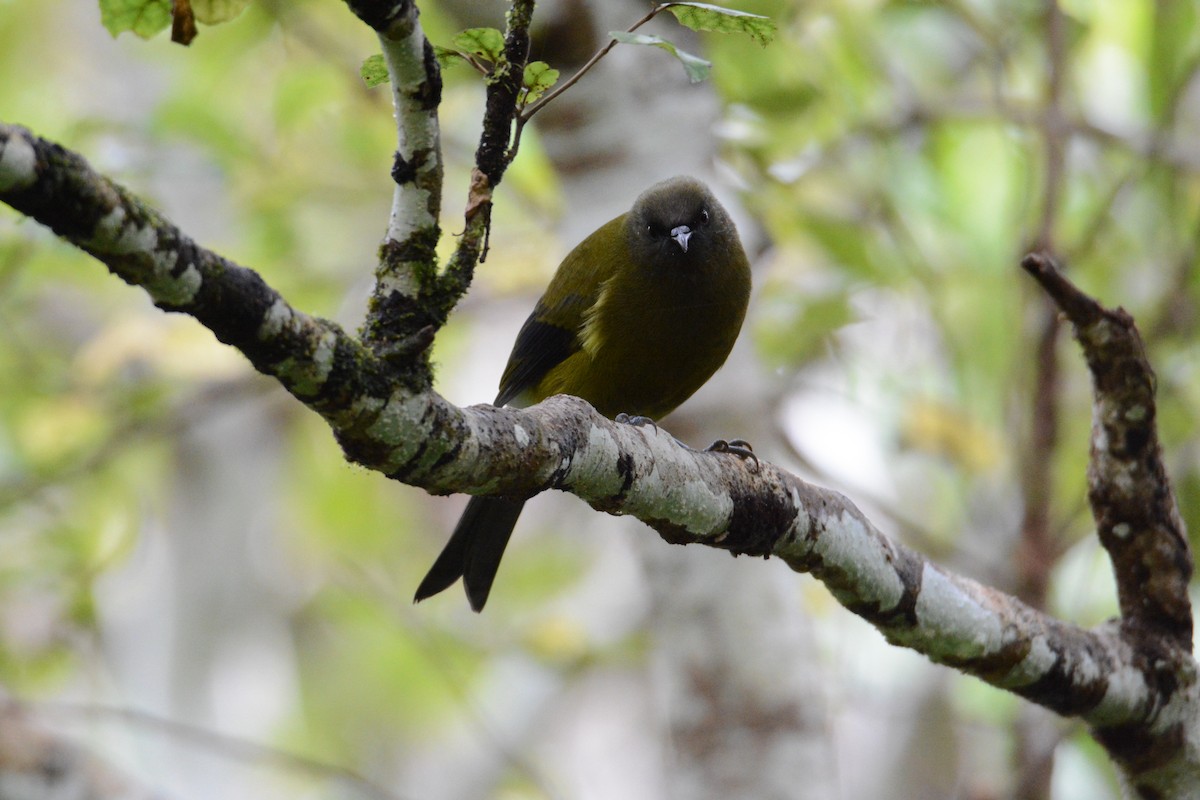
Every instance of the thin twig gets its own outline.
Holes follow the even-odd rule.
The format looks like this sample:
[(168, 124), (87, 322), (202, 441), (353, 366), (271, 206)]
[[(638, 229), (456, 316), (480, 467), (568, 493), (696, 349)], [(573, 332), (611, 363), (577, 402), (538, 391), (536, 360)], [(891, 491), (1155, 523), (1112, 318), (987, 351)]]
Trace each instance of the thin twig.
[[(611, 38), (584, 65), (567, 79), (544, 94), (535, 102), (521, 109), (515, 119), (513, 139), (507, 154), (507, 159), (510, 163), (516, 156), (519, 148), (524, 127), (537, 112), (576, 83), (616, 46), (618, 40)], [(626, 32), (631, 33), (677, 3), (668, 2), (658, 5), (628, 28)]]
[[(543, 95), (539, 100), (523, 109), (518, 116), (518, 124), (523, 124), (546, 105), (576, 83), (616, 46), (618, 40), (610, 38), (606, 44), (601, 48), (578, 70), (570, 77)], [(631, 33), (676, 3), (665, 3), (657, 6), (629, 27), (625, 31)]]
[(108, 720), (162, 733), (181, 741), (205, 748), (229, 759), (249, 763), (272, 763), (278, 767), (341, 783), (354, 788), (362, 795), (380, 800), (402, 800), (401, 796), (382, 788), (349, 768), (300, 755), (136, 709), (95, 704), (60, 701), (28, 701), (8, 699), (0, 707), (0, 714), (15, 715), (34, 713), (38, 715)]
[[(411, 600), (396, 596), (394, 579), (363, 563), (347, 560), (343, 562), (345, 568), (335, 575), (335, 585), (351, 593), (364, 587), (390, 614), (407, 635), (413, 636), (421, 653), (431, 662), (433, 675), (441, 681), (464, 715), (476, 729), (484, 743), (494, 751), (505, 764), (525, 777), (549, 800), (562, 800), (562, 795), (545, 773), (521, 753), (492, 722), (467, 689), (471, 682), (470, 676), (461, 670), (439, 638), (431, 635), (427, 617), (413, 614)], [(460, 643), (466, 646), (478, 646), (478, 640)]]
[[(1016, 595), (1037, 609), (1045, 609), (1051, 572), (1062, 553), (1062, 544), (1053, 537), (1050, 515), (1054, 495), (1053, 464), (1059, 441), (1059, 408), (1061, 367), (1057, 347), (1061, 325), (1058, 311), (1047, 296), (1036, 297), (1038, 320), (1030, 432), (1024, 447), (1021, 492), (1024, 506), (1015, 561), (1017, 577)], [(1045, 162), (1044, 166), (1041, 216), (1034, 247), (1042, 252), (1053, 253), (1066, 170), (1065, 153), (1069, 135), (1063, 110), (1063, 88), (1067, 54), (1065, 19), (1057, 0), (1044, 0), (1044, 34), (1047, 66), (1046, 87), (1041, 129)], [(1045, 722), (1042, 716), (1023, 716), (1014, 724), (1015, 756), (1019, 800), (1043, 800), (1049, 797), (1054, 765), (1053, 751), (1040, 742), (1037, 727)]]

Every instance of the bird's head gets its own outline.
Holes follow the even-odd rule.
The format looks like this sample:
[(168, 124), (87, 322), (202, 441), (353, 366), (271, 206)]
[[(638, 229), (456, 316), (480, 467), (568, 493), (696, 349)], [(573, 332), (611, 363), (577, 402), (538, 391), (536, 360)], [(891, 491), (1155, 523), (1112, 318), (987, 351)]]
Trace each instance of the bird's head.
[(637, 198), (627, 218), (627, 230), (636, 262), (661, 266), (703, 264), (731, 244), (738, 244), (736, 231), (727, 213), (704, 183), (689, 177), (675, 177), (653, 185)]

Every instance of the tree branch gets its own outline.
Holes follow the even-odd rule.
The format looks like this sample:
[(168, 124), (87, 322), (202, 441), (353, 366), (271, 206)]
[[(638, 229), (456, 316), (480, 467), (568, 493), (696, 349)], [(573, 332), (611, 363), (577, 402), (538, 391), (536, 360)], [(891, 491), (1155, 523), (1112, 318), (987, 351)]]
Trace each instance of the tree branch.
[(141, 786), (80, 746), (39, 726), (25, 710), (5, 697), (0, 700), (0, 796), (7, 800), (45, 800), (49, 798), (88, 798), (92, 800), (165, 800), (166, 796)]
[[(569, 77), (548, 91), (535, 102), (526, 107), (519, 116), (518, 125), (522, 126), (530, 120), (532, 116), (559, 96), (568, 90), (576, 83), (615, 47), (618, 41), (610, 36), (605, 44), (601, 47), (577, 70)], [(626, 32), (632, 33), (675, 3), (663, 3), (656, 6), (627, 28)]]
[(1122, 309), (1108, 310), (1070, 283), (1047, 255), (1036, 253), (1026, 256), (1022, 264), (1060, 308), (1074, 328), (1093, 379), (1094, 405), (1088, 481), (1090, 502), (1100, 538), (1113, 563), (1122, 615), (1118, 625), (1149, 692), (1143, 726), (1130, 721), (1092, 720), (1094, 734), (1124, 770), (1133, 790), (1141, 797), (1176, 797), (1179, 779), (1186, 773), (1192, 787), (1199, 778), (1196, 761), (1185, 754), (1197, 751), (1198, 736), (1196, 663), (1192, 657), (1192, 622), (1188, 586), (1192, 571), (1192, 558), (1185, 531), (1162, 460), (1156, 429), (1155, 378), (1132, 318)]
[(1111, 312), (1080, 292), (1057, 269), (1052, 260), (1041, 254), (1030, 254), (1021, 264), (1042, 286), (1071, 321), (1092, 375), (1095, 395), (1090, 465), (1088, 473), (1089, 495), (1101, 542), (1113, 560), (1122, 615), (1129, 625), (1160, 632), (1190, 652), (1192, 637), (1192, 618), (1187, 586), (1192, 574), (1192, 559), (1185, 531), (1162, 460), (1156, 429), (1155, 379), (1132, 319), (1122, 308)]
[(424, 353), (425, 337), (413, 338), (421, 330), (441, 323), (426, 312), (423, 298), (437, 291), (436, 247), (441, 235), (439, 225), (443, 172), (437, 111), (441, 101), (442, 85), (438, 63), (420, 25), (417, 8), (411, 2), (377, 3), (348, 1), (353, 11), (376, 30), (390, 80), (398, 137), (391, 174), (395, 184), (392, 207), (363, 332), (364, 341), (381, 356), (399, 361), (410, 360), (415, 351)]
[(488, 77), (484, 118), (465, 214), (465, 225), (456, 250), (446, 266), (442, 282), (444, 291), (439, 311), (446, 315), (471, 285), (475, 264), (486, 258), (492, 203), (492, 192), (499, 184), (510, 162), (507, 154), (513, 134), (513, 124), (517, 114), (517, 104), (529, 51), (534, 0), (514, 0), (506, 16), (504, 56), (502, 61)]
[(438, 294), (436, 247), (441, 235), (439, 223), (443, 176), (437, 110), (441, 100), (442, 85), (438, 63), (420, 25), (416, 5), (409, 0), (346, 0), (352, 11), (376, 31), (390, 79), (398, 138), (391, 174), (395, 184), (392, 207), (362, 334), (363, 342), (389, 365), (400, 367), (411, 381), (428, 384), (433, 378), (427, 352), (435, 331), (445, 320), (430, 313), (429, 295)]
[[(156, 734), (180, 744), (188, 744), (230, 761), (238, 761), (253, 765), (266, 766), (348, 789), (356, 796), (378, 800), (403, 800), (400, 796), (381, 787), (349, 768), (286, 751), (134, 708), (67, 702), (32, 702), (6, 697), (0, 704), (0, 764), (4, 763), (3, 734), (5, 726), (25, 725), (27, 719), (76, 720), (114, 723), (149, 734)], [(115, 798), (127, 798), (127, 793), (98, 793), (86, 796), (104, 800), (111, 794)], [(69, 747), (64, 741), (45, 737), (60, 748)], [(37, 794), (30, 797), (44, 800), (49, 794)], [(0, 797), (10, 800), (1, 790)]]
[(1123, 618), (1090, 631), (1053, 619), (1014, 598), (943, 569), (883, 535), (841, 494), (806, 483), (774, 466), (686, 448), (662, 430), (620, 424), (600, 416), (580, 399), (558, 396), (524, 410), (479, 406), (457, 409), (420, 382), (396, 374), (371, 351), (332, 323), (304, 315), (290, 306), (254, 272), (206, 251), (124, 189), (93, 171), (82, 158), (14, 126), (0, 125), (0, 199), (96, 257), (127, 282), (143, 287), (162, 309), (191, 314), (327, 420), (350, 460), (434, 493), (461, 492), (526, 497), (548, 489), (568, 490), (601, 511), (637, 516), (671, 543), (702, 543), (738, 554), (779, 557), (792, 568), (820, 578), (842, 604), (877, 627), (890, 640), (1063, 714), (1084, 718), (1142, 795), (1164, 786), (1183, 773), (1200, 781), (1189, 753), (1199, 751), (1195, 665), (1190, 655), (1191, 624), (1186, 589), (1192, 561), (1162, 466), (1154, 424), (1153, 378), (1128, 314), (1106, 310), (1067, 283), (1045, 257), (1031, 256), (1023, 262), (1073, 322), (1095, 380), (1096, 404), (1089, 492), (1102, 538), (1115, 563)]
[(98, 259), (125, 282), (142, 287), (160, 309), (193, 315), (221, 341), (239, 349), (259, 371), (276, 378), (287, 390), (320, 413), (345, 414), (347, 398), (385, 391), (388, 384), (380, 364), (357, 342), (332, 322), (308, 316), (294, 309), (257, 274), (196, 245), (191, 239), (124, 188), (95, 172), (82, 157), (16, 126), (0, 123), (0, 200), (43, 224), (67, 241)]

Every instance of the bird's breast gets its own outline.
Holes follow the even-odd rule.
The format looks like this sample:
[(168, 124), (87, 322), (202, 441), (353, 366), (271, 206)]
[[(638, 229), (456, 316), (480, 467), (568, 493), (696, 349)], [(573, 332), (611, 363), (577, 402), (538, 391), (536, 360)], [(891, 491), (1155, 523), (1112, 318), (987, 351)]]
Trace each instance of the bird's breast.
[(672, 410), (701, 386), (724, 362), (739, 331), (748, 298), (748, 281), (723, 281), (689, 271), (681, 265), (605, 282), (580, 329), (581, 351), (562, 365), (558, 387), (545, 388), (580, 395), (608, 417), (622, 412), (659, 418)]

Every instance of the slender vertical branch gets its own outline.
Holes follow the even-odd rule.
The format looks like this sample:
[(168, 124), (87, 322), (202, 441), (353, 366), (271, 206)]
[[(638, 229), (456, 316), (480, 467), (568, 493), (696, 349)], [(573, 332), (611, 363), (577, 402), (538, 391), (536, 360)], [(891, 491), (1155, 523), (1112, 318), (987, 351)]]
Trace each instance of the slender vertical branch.
[(1130, 630), (1156, 633), (1190, 653), (1193, 626), (1188, 588), (1192, 572), (1192, 558), (1186, 534), (1164, 466), (1156, 429), (1155, 378), (1144, 353), (1144, 346), (1130, 316), (1120, 308), (1112, 312), (1081, 293), (1063, 278), (1052, 259), (1040, 253), (1027, 256), (1021, 265), (1035, 277), (1072, 323), (1091, 372), (1095, 394), (1091, 452), (1088, 473), (1089, 497), (1100, 540), (1113, 561), (1123, 625)]
[[(1037, 608), (1044, 607), (1050, 571), (1057, 556), (1057, 546), (1053, 539), (1050, 511), (1052, 503), (1052, 456), (1057, 446), (1059, 425), (1057, 403), (1059, 393), (1060, 367), (1056, 348), (1060, 326), (1058, 313), (1048, 298), (1039, 298), (1038, 330), (1034, 364), (1035, 368), (1030, 436), (1025, 449), (1022, 490), (1024, 507), (1017, 561), (1018, 575), (1017, 595)], [(1063, 15), (1056, 0), (1045, 0), (1045, 38), (1047, 61), (1047, 77), (1045, 107), (1042, 115), (1042, 135), (1044, 155), (1043, 189), (1040, 218), (1035, 240), (1035, 250), (1053, 253), (1056, 222), (1059, 211), (1067, 131), (1063, 119), (1062, 98), (1066, 53)]]
[[(429, 342), (431, 331), (441, 324), (424, 310), (423, 297), (436, 289), (436, 246), (440, 237), (439, 220), (443, 175), (437, 112), (441, 99), (442, 84), (438, 64), (420, 24), (418, 10), (413, 2), (370, 2), (366, 0), (346, 0), (354, 12), (376, 31), (388, 72), (397, 123), (397, 144), (391, 174), (395, 184), (392, 207), (362, 334), (365, 342), (377, 353), (394, 361), (423, 353)], [(415, 359), (418, 372), (428, 375), (427, 359)]]
[(437, 111), (441, 98), (440, 70), (431, 45), (425, 37), (418, 18), (414, 12), (407, 30), (398, 32), (400, 39), (384, 32), (379, 34), (384, 60), (387, 66), (398, 128), (398, 145), (391, 174), (396, 185), (387, 232), (387, 240), (412, 249), (410, 258), (382, 264), (381, 284), (393, 279), (400, 288), (415, 284), (411, 272), (434, 263), (434, 248), (437, 240), (443, 172)]
[(1053, 238), (1061, 203), (1061, 195), (1064, 182), (1066, 141), (1069, 131), (1063, 108), (1063, 90), (1066, 65), (1066, 33), (1063, 13), (1056, 0), (1045, 0), (1045, 37), (1047, 68), (1047, 81), (1042, 122), (1042, 135), (1044, 150), (1044, 181), (1040, 224), (1034, 243), (1035, 250), (1054, 250)]
[[(1022, 479), (1023, 512), (1015, 562), (1017, 574), (1015, 590), (1018, 597), (1036, 608), (1045, 609), (1052, 569), (1062, 553), (1050, 519), (1053, 502), (1053, 464), (1059, 441), (1060, 362), (1057, 347), (1061, 325), (1058, 311), (1047, 296), (1037, 297), (1037, 320), (1031, 425), (1023, 456)], [(1055, 237), (1064, 181), (1066, 141), (1069, 134), (1062, 107), (1066, 51), (1064, 16), (1056, 0), (1045, 0), (1043, 18), (1046, 65), (1046, 83), (1041, 120), (1043, 159), (1043, 187), (1039, 222), (1034, 239), (1035, 250), (1055, 253)], [(1018, 800), (1046, 800), (1049, 796), (1054, 763), (1052, 746), (1049, 752), (1041, 728), (1048, 723), (1042, 716), (1030, 712), (1019, 717), (1014, 731)]]
[(486, 178), (492, 188), (498, 185), (508, 164), (507, 153), (512, 136), (512, 126), (517, 114), (517, 102), (521, 88), (530, 45), (530, 29), (534, 4), (533, 0), (516, 0), (510, 7), (506, 17), (504, 57), (487, 79), (488, 88), (483, 128), (476, 154), (476, 167)]
[(491, 218), (492, 192), (500, 182), (510, 162), (508, 154), (517, 112), (517, 102), (522, 83), (530, 45), (530, 28), (536, 0), (514, 0), (506, 16), (504, 58), (488, 78), (486, 108), (467, 205), (464, 213), (465, 225), (455, 252), (446, 266), (441, 283), (441, 292), (437, 300), (437, 314), (446, 315), (471, 285), (475, 264), (485, 258)]
[[(1048, 298), (1039, 298), (1037, 342), (1034, 353), (1034, 376), (1030, 434), (1025, 449), (1022, 468), (1022, 491), (1024, 506), (1017, 557), (1017, 595), (1036, 607), (1044, 607), (1049, 575), (1059, 550), (1053, 536), (1050, 515), (1052, 503), (1052, 456), (1057, 446), (1059, 425), (1057, 403), (1059, 392), (1060, 366), (1056, 347), (1060, 328), (1058, 313)], [(1066, 58), (1063, 14), (1055, 0), (1045, 0), (1045, 39), (1047, 59), (1047, 77), (1045, 107), (1041, 116), (1044, 159), (1043, 190), (1039, 223), (1034, 239), (1034, 250), (1052, 253), (1064, 174), (1064, 155), (1068, 133), (1062, 110), (1063, 76)]]

